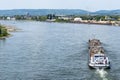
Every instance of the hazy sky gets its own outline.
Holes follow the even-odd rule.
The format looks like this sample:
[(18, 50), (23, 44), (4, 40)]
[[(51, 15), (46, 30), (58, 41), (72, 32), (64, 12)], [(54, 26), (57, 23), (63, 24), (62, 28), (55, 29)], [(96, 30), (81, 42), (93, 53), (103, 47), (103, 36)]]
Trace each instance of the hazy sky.
[(91, 11), (104, 10), (120, 9), (120, 0), (0, 0), (0, 8), (1, 10), (8, 9), (82, 9)]

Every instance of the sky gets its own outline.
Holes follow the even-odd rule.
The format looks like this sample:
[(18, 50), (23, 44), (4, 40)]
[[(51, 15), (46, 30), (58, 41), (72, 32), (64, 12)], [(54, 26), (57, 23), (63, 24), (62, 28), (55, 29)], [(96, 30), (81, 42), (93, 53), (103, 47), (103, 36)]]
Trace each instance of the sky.
[(95, 12), (93, 11), (104, 10), (111, 10), (120, 9), (120, 0), (0, 0), (0, 10), (16, 9), (81, 9), (90, 11)]

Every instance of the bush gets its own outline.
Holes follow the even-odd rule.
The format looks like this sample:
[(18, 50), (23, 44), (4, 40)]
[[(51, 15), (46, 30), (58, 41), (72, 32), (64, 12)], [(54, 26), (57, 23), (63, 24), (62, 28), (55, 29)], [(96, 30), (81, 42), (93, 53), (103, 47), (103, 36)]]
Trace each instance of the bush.
[(9, 35), (7, 29), (1, 25), (0, 26), (0, 37), (8, 36)]

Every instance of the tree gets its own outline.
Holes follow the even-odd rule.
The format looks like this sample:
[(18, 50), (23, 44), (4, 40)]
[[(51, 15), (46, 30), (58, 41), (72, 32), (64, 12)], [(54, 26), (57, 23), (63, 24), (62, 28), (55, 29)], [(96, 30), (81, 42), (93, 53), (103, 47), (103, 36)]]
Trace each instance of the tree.
[(3, 37), (9, 35), (7, 29), (1, 25), (0, 26), (0, 37)]

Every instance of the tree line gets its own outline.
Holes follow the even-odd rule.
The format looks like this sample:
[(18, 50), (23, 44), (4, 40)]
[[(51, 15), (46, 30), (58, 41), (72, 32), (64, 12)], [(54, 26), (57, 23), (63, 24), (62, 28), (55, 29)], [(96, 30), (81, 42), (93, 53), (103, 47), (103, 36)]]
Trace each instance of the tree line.
[[(80, 16), (76, 15), (78, 16), (74, 15), (65, 15), (64, 17), (68, 17), (68, 16), (72, 18), (73, 20), (75, 17), (79, 17), (83, 19), (81, 20), (94, 20), (99, 21), (100, 20), (105, 21), (109, 21), (107, 20), (112, 21), (120, 21), (120, 15), (78, 15)], [(45, 20), (50, 19), (51, 20), (52, 19), (56, 19), (56, 21), (62, 21), (58, 19), (60, 18), (57, 17), (62, 17), (64, 16), (58, 16), (54, 14), (49, 14), (47, 15), (38, 16), (28, 15), (17, 15), (11, 16), (11, 18), (15, 18), (15, 20), (30, 20), (43, 21), (47, 21)], [(3, 19), (5, 20), (9, 17), (7, 16), (0, 16), (0, 19)]]

